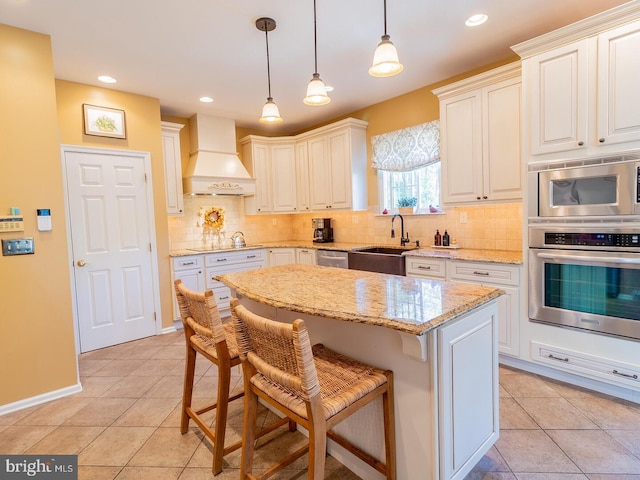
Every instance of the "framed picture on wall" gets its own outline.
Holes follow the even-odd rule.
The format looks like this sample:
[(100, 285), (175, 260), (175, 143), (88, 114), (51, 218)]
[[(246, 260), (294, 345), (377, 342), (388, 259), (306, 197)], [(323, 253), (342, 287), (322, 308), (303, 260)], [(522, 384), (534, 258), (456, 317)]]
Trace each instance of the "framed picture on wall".
[(125, 118), (125, 114), (124, 110), (115, 109), (91, 105), (87, 104), (83, 104), (84, 118), (84, 134), (91, 135), (124, 139), (126, 138)]

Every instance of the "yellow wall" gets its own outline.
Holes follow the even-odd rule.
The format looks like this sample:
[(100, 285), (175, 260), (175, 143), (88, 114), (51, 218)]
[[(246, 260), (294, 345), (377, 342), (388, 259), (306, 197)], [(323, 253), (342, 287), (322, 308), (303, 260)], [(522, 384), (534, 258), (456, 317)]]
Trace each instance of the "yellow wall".
[[(158, 99), (102, 88), (60, 80), (56, 80), (55, 84), (58, 108), (58, 120), (60, 131), (60, 143), (93, 147), (142, 151), (151, 153), (152, 174), (159, 280), (163, 327), (173, 326), (170, 273), (168, 229), (163, 157), (162, 152), (160, 108)], [(87, 135), (83, 133), (83, 103), (125, 110), (126, 139), (118, 139)]]
[[(0, 233), (1, 239), (34, 237), (35, 254), (9, 257), (0, 255), (0, 366), (0, 406), (77, 384), (77, 376), (70, 285), (68, 248), (65, 224), (61, 164), (58, 136), (54, 77), (50, 37), (0, 24), (0, 166), (0, 214), (7, 215), (10, 207), (19, 207), (24, 217), (24, 232)], [(35, 225), (37, 208), (51, 208), (53, 231), (40, 233)]]

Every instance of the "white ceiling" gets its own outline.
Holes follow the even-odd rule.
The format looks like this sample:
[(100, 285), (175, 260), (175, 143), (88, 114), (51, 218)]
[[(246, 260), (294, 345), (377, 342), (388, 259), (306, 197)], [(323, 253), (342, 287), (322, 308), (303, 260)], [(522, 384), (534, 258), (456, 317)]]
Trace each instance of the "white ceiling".
[[(368, 73), (374, 50), (383, 32), (383, 0), (318, 0), (317, 5), (318, 70), (324, 82), (335, 87), (330, 105), (319, 107), (306, 106), (301, 102), (313, 71), (313, 0), (53, 0), (0, 0), (0, 23), (51, 35), (56, 78), (105, 87), (95, 77), (105, 73), (119, 80), (110, 88), (159, 98), (162, 114), (188, 117), (197, 113), (233, 118), (239, 126), (274, 130), (278, 133), (291, 133), (513, 55), (510, 46), (623, 3), (627, 0), (388, 0), (387, 5), (387, 30), (398, 50), (405, 71), (395, 77), (373, 78)], [(265, 35), (255, 27), (255, 20), (263, 15), (273, 18), (278, 27), (269, 34), (272, 94), (285, 121), (278, 127), (264, 127), (257, 123), (267, 92)], [(474, 13), (486, 13), (490, 20), (480, 27), (470, 28), (464, 25), (465, 19)], [(197, 99), (204, 95), (214, 97), (214, 103), (204, 104)]]

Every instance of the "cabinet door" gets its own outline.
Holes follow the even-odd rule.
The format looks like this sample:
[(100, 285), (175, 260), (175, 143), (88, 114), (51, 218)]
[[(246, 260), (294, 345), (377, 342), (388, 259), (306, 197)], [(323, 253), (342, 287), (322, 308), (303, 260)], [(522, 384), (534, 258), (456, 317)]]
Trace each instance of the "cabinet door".
[(638, 80), (640, 76), (640, 22), (636, 22), (605, 32), (598, 37), (598, 116), (598, 144), (605, 145), (640, 140), (640, 96), (638, 92)]
[(303, 212), (309, 211), (311, 207), (310, 206), (309, 166), (308, 153), (308, 145), (306, 141), (296, 143), (296, 153), (295, 157), (296, 165), (296, 188), (297, 210)]
[(272, 188), (273, 212), (293, 212), (297, 210), (296, 189), (296, 166), (295, 149), (293, 144), (289, 145), (271, 145), (271, 172)]
[(178, 124), (167, 122), (162, 122), (162, 143), (165, 177), (165, 184), (167, 213), (170, 215), (180, 215), (184, 213), (182, 179), (181, 154), (179, 132), (183, 128), (183, 124)]
[(513, 287), (500, 286), (501, 289), (505, 291), (505, 295), (498, 298), (498, 346), (500, 354), (506, 354), (514, 356), (519, 356), (519, 315), (520, 295), (519, 288)]
[(331, 191), (329, 182), (330, 168), (328, 161), (328, 155), (327, 138), (323, 136), (308, 140), (309, 168), (310, 198), (311, 208), (315, 210), (330, 208), (331, 204)]
[(481, 95), (479, 91), (469, 93), (443, 100), (440, 104), (441, 125), (442, 183), (443, 199), (444, 203), (472, 202), (482, 199), (482, 168)]
[(255, 208), (257, 212), (270, 212), (272, 209), (271, 186), (271, 173), (269, 153), (269, 145), (260, 143), (253, 143), (251, 147), (252, 155), (253, 175), (256, 181)]
[(310, 249), (296, 248), (296, 259), (298, 264), (316, 265), (317, 263), (316, 249)]
[(440, 478), (460, 480), (468, 473), (499, 436), (498, 356), (496, 346), (496, 306), (482, 309), (475, 314), (438, 329), (438, 377), (440, 433)]
[(586, 149), (588, 145), (587, 131), (588, 111), (589, 41), (583, 40), (533, 57), (528, 61), (531, 102), (531, 154), (538, 155), (577, 149)]
[(348, 131), (343, 131), (329, 136), (328, 140), (329, 148), (329, 156), (330, 172), (329, 183), (331, 191), (331, 200), (330, 204), (331, 208), (350, 208), (352, 203), (351, 186), (352, 179), (351, 170), (350, 140)]
[[(204, 272), (202, 268), (194, 269), (176, 271), (174, 273), (174, 280), (181, 280), (188, 289), (198, 292), (202, 292), (206, 289)], [(174, 319), (176, 320), (180, 319), (180, 312), (175, 295), (175, 290), (173, 294), (174, 300)]]
[(483, 199), (494, 200), (512, 200), (522, 198), (522, 174), (520, 157), (521, 153), (520, 138), (521, 134), (520, 113), (521, 87), (520, 79), (516, 78), (503, 81), (482, 90), (483, 112), (483, 166), (482, 170), (483, 182)]
[(269, 266), (275, 266), (292, 264), (296, 264), (296, 253), (295, 248), (274, 248), (269, 250), (268, 261)]

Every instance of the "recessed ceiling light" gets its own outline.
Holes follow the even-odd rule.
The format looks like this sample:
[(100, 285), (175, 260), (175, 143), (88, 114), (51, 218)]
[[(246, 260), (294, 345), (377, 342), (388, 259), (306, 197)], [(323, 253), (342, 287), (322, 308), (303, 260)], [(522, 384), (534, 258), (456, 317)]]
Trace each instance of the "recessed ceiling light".
[(116, 83), (117, 81), (116, 79), (110, 76), (104, 75), (102, 75), (98, 77), (98, 80), (105, 83)]
[(488, 16), (484, 14), (475, 14), (470, 17), (466, 20), (465, 25), (471, 27), (480, 25), (486, 22), (488, 18)]
[(204, 103), (210, 103), (214, 101), (213, 98), (207, 96), (203, 96), (202, 98), (201, 96), (199, 100)]

